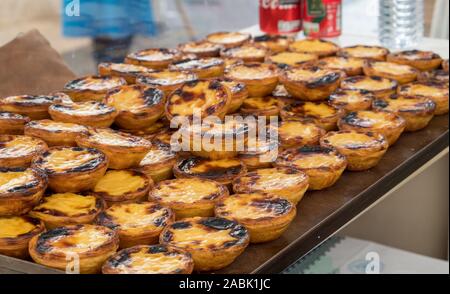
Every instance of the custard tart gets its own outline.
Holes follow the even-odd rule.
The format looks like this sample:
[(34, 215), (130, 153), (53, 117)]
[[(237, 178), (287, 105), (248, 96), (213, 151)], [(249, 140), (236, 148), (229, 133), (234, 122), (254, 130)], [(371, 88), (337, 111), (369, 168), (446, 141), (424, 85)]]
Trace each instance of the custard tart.
[(74, 102), (95, 101), (102, 101), (104, 98), (107, 92), (113, 89), (127, 84), (126, 80), (122, 78), (113, 76), (87, 76), (73, 80), (67, 83), (64, 87), (64, 91)]
[(448, 83), (436, 82), (417, 82), (401, 86), (398, 90), (398, 94), (402, 96), (421, 97), (433, 100), (436, 105), (435, 115), (440, 115), (447, 114), (449, 110), (449, 88)]
[(427, 71), (439, 68), (441, 65), (443, 60), (439, 55), (433, 52), (428, 51), (412, 50), (406, 50), (408, 51), (403, 51), (390, 54), (386, 57), (388, 61), (400, 64), (408, 65), (418, 69), (422, 71)]
[(250, 236), (250, 243), (262, 243), (272, 241), (280, 237), (292, 222), (296, 215), (296, 209), (295, 205), (286, 199), (273, 195), (265, 193), (253, 193), (251, 194), (238, 194), (230, 196), (218, 201), (216, 205), (215, 212), (216, 216), (238, 222), (246, 227)]
[(288, 50), (289, 46), (295, 40), (291, 37), (276, 35), (262, 35), (260, 36), (254, 37), (252, 40), (253, 44), (266, 48), (270, 51), (274, 53), (278, 53), (283, 52)]
[(183, 86), (172, 93), (168, 98), (166, 106), (166, 117), (170, 120), (176, 117), (192, 119), (195, 114), (199, 115), (203, 118), (210, 116), (216, 116), (222, 120), (227, 113), (232, 97), (230, 90), (218, 80), (199, 80), (184, 84)]
[(323, 129), (327, 131), (331, 131), (337, 129), (337, 123), (340, 117), (344, 116), (344, 110), (335, 108), (324, 102), (305, 102), (299, 101), (294, 103), (286, 105), (281, 109), (280, 114), (283, 121), (293, 121), (291, 120), (300, 121), (306, 123), (313, 123)]
[(323, 57), (335, 55), (339, 51), (339, 46), (332, 42), (324, 40), (318, 39), (307, 39), (301, 40), (295, 42), (290, 45), (289, 49), (294, 52), (307, 53), (314, 54), (320, 57)]
[(300, 202), (309, 186), (309, 179), (306, 173), (291, 167), (274, 167), (276, 168), (261, 169), (251, 172), (233, 181), (233, 191), (238, 194), (245, 193), (249, 194), (256, 193), (269, 193), (288, 200), (295, 205)]
[(118, 233), (120, 241), (120, 248), (127, 248), (139, 245), (146, 245), (157, 244), (159, 240), (159, 236), (164, 228), (166, 226), (174, 221), (175, 217), (172, 211), (168, 208), (164, 207), (157, 203), (147, 202), (143, 203), (128, 203), (116, 204), (110, 207), (98, 216), (96, 223), (114, 230)]
[(301, 100), (312, 101), (324, 100), (328, 98), (330, 94), (336, 90), (340, 85), (341, 81), (344, 77), (344, 73), (342, 71), (331, 69), (326, 69), (315, 66), (307, 66), (303, 67), (290, 68), (282, 72), (280, 76), (280, 81), (292, 96)]
[(362, 171), (370, 169), (376, 166), (384, 155), (388, 149), (389, 145), (385, 137), (379, 133), (352, 131), (341, 131), (337, 132), (330, 132), (320, 139), (320, 146), (328, 148), (336, 148), (342, 155), (346, 156), (348, 163), (347, 169), (351, 171)]
[(62, 193), (58, 194), (53, 194), (43, 198), (37, 206), (36, 206), (30, 211), (29, 215), (43, 221), (47, 229), (52, 229), (63, 226), (81, 224), (89, 224), (93, 222), (99, 214), (105, 208), (105, 204), (103, 200), (90, 195), (84, 196), (79, 194), (69, 193)]
[(136, 78), (140, 75), (147, 73), (152, 72), (152, 70), (146, 67), (137, 65), (121, 63), (100, 63), (98, 66), (98, 71), (100, 76), (112, 76), (119, 77), (125, 79), (128, 84), (136, 84)]
[(272, 116), (278, 116), (280, 111), (278, 104), (278, 99), (272, 96), (266, 96), (264, 97), (255, 97), (247, 98), (242, 104), (240, 109), (240, 113), (250, 115), (257, 117), (260, 116), (265, 116), (268, 120)]
[(264, 62), (264, 61), (269, 52), (266, 48), (251, 44), (247, 44), (239, 47), (225, 49), (221, 51), (221, 57), (225, 58), (229, 58), (240, 59), (246, 63)]
[(56, 95), (45, 95), (33, 96), (29, 95), (15, 96), (0, 98), (0, 111), (6, 112), (10, 112), (26, 116), (32, 120), (36, 120), (45, 119), (49, 118), (49, 107), (54, 104), (63, 102), (62, 96), (54, 94)]
[(287, 120), (280, 123), (277, 129), (280, 145), (281, 148), (286, 149), (308, 145), (319, 145), (319, 140), (326, 132), (325, 130), (312, 123), (307, 123), (299, 121), (292, 120), (292, 121)]
[(151, 48), (132, 53), (128, 55), (125, 59), (125, 63), (143, 66), (152, 69), (159, 70), (167, 68), (170, 64), (183, 58), (181, 52), (175, 49), (157, 48)]
[(140, 172), (131, 170), (109, 170), (96, 184), (92, 190), (93, 194), (104, 199), (108, 207), (116, 204), (135, 203), (144, 200), (153, 185), (153, 181), (149, 179), (146, 175)]
[(185, 43), (178, 46), (178, 48), (182, 53), (189, 54), (193, 54), (197, 57), (199, 58), (218, 57), (220, 56), (220, 52), (223, 48), (223, 46), (203, 40), (204, 41), (191, 42)]
[(118, 113), (117, 117), (115, 119), (115, 124), (119, 127), (125, 129), (142, 129), (153, 124), (164, 115), (164, 111), (165, 99), (164, 94), (161, 90), (152, 87), (137, 85), (129, 85), (114, 89), (108, 93), (105, 99), (106, 104), (116, 109)]
[(28, 246), (32, 237), (39, 234), (45, 230), (44, 224), (40, 220), (26, 216), (11, 216), (9, 217), (0, 217), (0, 254), (16, 258), (23, 259), (29, 257)]
[(215, 217), (197, 217), (195, 218), (190, 218), (178, 221), (167, 226), (161, 234), (160, 239), (161, 244), (173, 246), (185, 250), (191, 254), (194, 261), (194, 269), (197, 271), (209, 271), (222, 269), (230, 264), (240, 255), (241, 255), (249, 243), (249, 234), (246, 228), (234, 221)]
[(251, 63), (243, 65), (237, 65), (232, 67), (227, 71), (225, 75), (226, 77), (243, 83), (247, 85), (248, 91), (250, 97), (262, 97), (270, 95), (276, 87), (278, 83), (278, 74), (276, 66), (274, 65), (259, 63)]
[(299, 148), (295, 148), (287, 150), (281, 153), (274, 166), (281, 167), (292, 167), (300, 170), (307, 174), (309, 178), (309, 190), (322, 190), (333, 186), (341, 176), (347, 166), (347, 161), (346, 157), (333, 148), (326, 148), (319, 146), (306, 146)]
[(213, 180), (222, 184), (230, 186), (231, 183), (234, 179), (239, 177), (246, 173), (246, 168), (242, 161), (236, 158), (230, 159), (210, 160), (197, 157), (188, 157), (186, 158), (180, 158), (174, 167), (174, 175), (178, 178), (196, 178)]
[(105, 274), (191, 274), (194, 267), (194, 263), (191, 255), (187, 252), (172, 246), (160, 245), (143, 245), (125, 249), (120, 251), (108, 259), (102, 268), (102, 273)]
[(379, 133), (385, 136), (390, 146), (396, 142), (405, 129), (406, 125), (406, 121), (401, 117), (393, 113), (389, 112), (361, 111), (351, 112), (339, 120), (338, 125), (340, 130), (353, 130), (357, 131)]
[(125, 169), (139, 166), (140, 163), (150, 149), (151, 147), (151, 143), (143, 138), (110, 129), (106, 129), (98, 128), (99, 129), (90, 128), (87, 134), (80, 135), (76, 139), (78, 146), (88, 148), (95, 148), (105, 153), (108, 158), (110, 169)]
[(241, 106), (244, 101), (248, 98), (249, 94), (247, 87), (244, 83), (232, 80), (233, 79), (226, 78), (225, 77), (217, 79), (223, 84), (230, 90), (231, 94), (231, 101), (228, 109), (227, 114), (231, 114), (237, 112)]
[(282, 52), (276, 53), (272, 55), (267, 56), (266, 61), (274, 64), (278, 67), (282, 69), (289, 68), (289, 67), (302, 65), (302, 64), (318, 60), (318, 56), (313, 54), (307, 53), (292, 52), (286, 51), (287, 52)]
[(33, 158), (46, 151), (48, 148), (47, 144), (41, 139), (28, 136), (18, 135), (0, 135), (0, 167), (5, 168), (11, 168), (26, 167), (30, 166), (30, 164)]
[(219, 32), (208, 35), (206, 38), (209, 42), (220, 45), (226, 48), (231, 48), (240, 46), (247, 42), (251, 39), (251, 35), (249, 34), (237, 32)]
[(337, 56), (346, 57), (358, 58), (367, 60), (386, 61), (386, 58), (389, 53), (389, 50), (383, 47), (377, 46), (358, 45), (354, 46), (346, 47), (340, 49), (337, 53)]
[(108, 127), (112, 125), (117, 115), (117, 110), (114, 108), (102, 103), (94, 101), (89, 101), (85, 102), (81, 102), (69, 104), (57, 104), (53, 105), (49, 108), (49, 112), (53, 120), (59, 122), (71, 123), (94, 127)]
[(334, 107), (339, 109), (343, 109), (345, 112), (349, 112), (363, 110), (367, 110), (371, 109), (373, 100), (377, 98), (373, 94), (365, 90), (353, 90), (339, 89), (331, 94), (328, 101), (330, 105)]
[(165, 96), (169, 96), (172, 92), (179, 88), (184, 84), (198, 80), (198, 76), (192, 72), (186, 71), (161, 70), (139, 76), (136, 80), (136, 84), (148, 86), (156, 87), (164, 91)]
[(371, 61), (367, 61), (365, 64), (363, 69), (366, 76), (373, 76), (382, 77), (390, 79), (395, 80), (400, 84), (404, 84), (412, 82), (416, 80), (418, 76), (419, 72), (417, 69), (409, 65), (399, 64), (391, 62)]
[(361, 75), (363, 72), (364, 60), (359, 58), (349, 57), (342, 57), (333, 56), (329, 57), (326, 57), (314, 63), (318, 67), (330, 69), (343, 71), (347, 76), (354, 76)]
[(213, 57), (208, 58), (194, 59), (187, 59), (172, 63), (169, 67), (170, 70), (175, 71), (188, 71), (192, 72), (197, 75), (197, 77), (201, 79), (212, 78), (223, 76), (225, 69), (225, 64), (223, 60), (219, 58)]
[(244, 150), (239, 153), (238, 157), (244, 164), (249, 171), (256, 170), (254, 169), (268, 168), (272, 166), (272, 164), (276, 159), (278, 155), (279, 147), (279, 142), (276, 140), (264, 140), (256, 138), (254, 139), (249, 139), (246, 145)]
[(173, 167), (176, 162), (176, 154), (171, 151), (171, 146), (161, 142), (152, 141), (152, 146), (148, 153), (147, 153), (142, 161), (141, 161), (137, 170), (145, 174), (150, 178), (156, 183), (169, 179), (173, 177)]
[(0, 112), (0, 135), (2, 134), (15, 135), (22, 135), (24, 134), (24, 130), (25, 124), (27, 124), (31, 120), (27, 117), (19, 114), (8, 112)]
[(30, 168), (27, 169), (21, 168), (10, 169), (0, 168), (0, 216), (22, 215), (27, 213), (29, 211), (39, 202), (43, 195), (48, 183), (48, 178), (44, 173), (36, 169)]
[(409, 132), (421, 130), (426, 127), (434, 116), (434, 113), (437, 105), (430, 99), (422, 97), (406, 97), (397, 95), (393, 95), (388, 98), (375, 100), (373, 103), (373, 109), (376, 111), (387, 111), (395, 113), (403, 118), (406, 122), (405, 131)]
[(30, 136), (41, 139), (46, 142), (48, 146), (66, 146), (73, 147), (77, 146), (75, 138), (80, 135), (88, 133), (88, 129), (84, 126), (72, 123), (57, 122), (50, 120), (42, 120), (38, 121), (34, 121), (30, 122), (25, 125), (25, 135)]
[(118, 250), (119, 240), (117, 233), (110, 229), (105, 227), (92, 225), (72, 225), (70, 226), (56, 228), (40, 234), (32, 238), (29, 244), (29, 251), (32, 258), (36, 263), (49, 267), (64, 271), (68, 270), (78, 270), (74, 264), (79, 264), (79, 272), (82, 274), (92, 274), (99, 273), (104, 262)]
[(370, 93), (374, 95), (379, 98), (388, 97), (396, 92), (399, 83), (395, 80), (390, 79), (376, 76), (352, 76), (354, 77), (349, 77), (343, 80), (341, 84), (341, 88), (347, 90), (362, 90)]
[(174, 211), (177, 220), (187, 218), (199, 216), (200, 217), (210, 217), (214, 216), (214, 204), (220, 199), (229, 195), (228, 189), (224, 186), (214, 181), (197, 178), (187, 178), (183, 179), (179, 179), (163, 181), (156, 185), (154, 189), (149, 192), (149, 201), (153, 202), (157, 202), (164, 206), (169, 207)]
[(440, 83), (438, 82), (449, 84), (449, 72), (442, 69), (436, 69), (438, 70), (426, 71), (420, 72), (418, 76), (418, 81), (421, 82), (435, 82)]
[(55, 192), (60, 193), (70, 192), (75, 193), (92, 189), (100, 178), (105, 174), (108, 166), (108, 160), (105, 154), (95, 149), (75, 147), (52, 147), (41, 155), (33, 159), (32, 166), (46, 173), (49, 179), (49, 188)]

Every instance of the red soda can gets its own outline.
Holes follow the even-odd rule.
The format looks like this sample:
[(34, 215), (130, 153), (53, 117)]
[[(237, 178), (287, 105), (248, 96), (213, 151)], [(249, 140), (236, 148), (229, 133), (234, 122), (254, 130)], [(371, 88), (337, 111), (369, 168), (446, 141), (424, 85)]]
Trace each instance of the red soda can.
[(302, 9), (304, 33), (308, 38), (332, 38), (341, 35), (342, 27), (342, 0), (303, 0), (303, 5)]
[(275, 35), (281, 35), (292, 34), (300, 32), (302, 28), (301, 11), (301, 0), (259, 0), (260, 24), (260, 29), (268, 34)]

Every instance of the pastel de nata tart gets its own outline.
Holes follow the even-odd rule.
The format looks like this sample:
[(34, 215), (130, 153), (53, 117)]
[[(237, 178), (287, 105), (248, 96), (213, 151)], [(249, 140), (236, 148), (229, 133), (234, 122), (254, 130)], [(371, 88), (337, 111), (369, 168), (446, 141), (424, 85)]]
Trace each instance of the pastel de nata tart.
[(248, 91), (250, 97), (262, 97), (270, 95), (276, 87), (278, 83), (278, 74), (276, 66), (268, 64), (258, 63), (251, 63), (243, 65), (238, 65), (234, 66), (227, 71), (225, 75), (226, 77), (243, 83), (247, 85)]
[(46, 119), (50, 117), (48, 110), (50, 106), (56, 103), (61, 103), (64, 101), (61, 95), (54, 94), (56, 95), (42, 95), (34, 96), (30, 95), (14, 96), (0, 98), (0, 111), (6, 112), (10, 112), (22, 115), (34, 120)]
[(341, 88), (347, 90), (363, 90), (373, 94), (377, 97), (381, 98), (390, 96), (396, 92), (398, 86), (398, 82), (392, 79), (375, 76), (352, 76), (344, 79), (341, 84)]
[(260, 36), (254, 37), (252, 40), (253, 44), (266, 48), (270, 51), (274, 53), (276, 53), (283, 52), (288, 50), (289, 46), (294, 40), (293, 38), (285, 36), (271, 35), (262, 35)]
[(215, 212), (216, 216), (235, 221), (245, 226), (250, 234), (250, 243), (259, 243), (268, 242), (279, 238), (285, 231), (296, 216), (296, 206), (288, 200), (274, 195), (263, 193), (252, 193), (250, 194), (238, 194), (230, 196), (218, 201), (216, 205)]
[(194, 114), (198, 113), (203, 118), (210, 116), (216, 116), (223, 119), (227, 112), (232, 98), (230, 90), (218, 80), (199, 80), (184, 84), (183, 86), (172, 93), (168, 98), (166, 105), (166, 117), (170, 120), (176, 117), (192, 119)]
[(98, 216), (96, 223), (114, 230), (118, 233), (120, 241), (120, 248), (127, 248), (139, 245), (146, 245), (157, 244), (159, 240), (159, 236), (166, 225), (174, 221), (175, 217), (172, 211), (168, 208), (164, 207), (157, 203), (147, 202), (142, 203), (128, 203), (116, 204), (110, 207)]
[(219, 77), (223, 75), (225, 70), (225, 64), (223, 60), (219, 58), (215, 57), (208, 57), (210, 58), (192, 59), (187, 59), (172, 63), (169, 67), (170, 70), (177, 71), (188, 71), (192, 72), (197, 75), (198, 78), (202, 79)]
[(350, 112), (339, 120), (338, 125), (340, 130), (353, 130), (357, 131), (379, 133), (385, 136), (390, 146), (396, 142), (405, 129), (406, 125), (406, 121), (401, 117), (391, 112), (360, 111), (355, 112)]
[(254, 138), (256, 139), (249, 139), (243, 151), (239, 152), (238, 158), (242, 161), (248, 170), (251, 171), (256, 169), (267, 168), (271, 167), (273, 162), (275, 162), (278, 155), (279, 148), (279, 144), (278, 140), (274, 140), (266, 139)]
[(364, 69), (363, 69), (366, 76), (373, 76), (384, 77), (390, 79), (396, 80), (400, 84), (404, 84), (415, 81), (417, 79), (419, 72), (417, 69), (411, 66), (407, 65), (390, 62), (372, 61), (365, 62)]
[(194, 269), (197, 271), (209, 271), (222, 269), (230, 264), (240, 255), (241, 255), (249, 243), (249, 234), (246, 228), (234, 221), (216, 217), (196, 217), (178, 221), (168, 225), (160, 235), (160, 243), (166, 245), (174, 246), (190, 253), (194, 261)]
[(266, 55), (270, 52), (265, 48), (260, 46), (249, 44), (238, 47), (225, 49), (221, 51), (221, 56), (225, 58), (231, 58), (240, 59), (244, 61), (244, 63), (264, 62)]
[(173, 167), (176, 162), (176, 154), (171, 151), (171, 146), (160, 142), (152, 142), (152, 146), (148, 153), (147, 153), (142, 161), (141, 161), (137, 170), (145, 174), (150, 178), (156, 183), (169, 179), (173, 177)]
[(53, 120), (58, 122), (71, 123), (94, 127), (108, 127), (112, 125), (115, 119), (118, 114), (116, 109), (100, 102), (92, 101), (88, 101), (84, 102), (80, 102), (69, 104), (57, 104), (53, 105), (49, 108), (49, 112)]
[(75, 139), (78, 136), (82, 134), (87, 134), (88, 131), (86, 127), (84, 126), (72, 123), (57, 122), (50, 120), (39, 120), (30, 122), (25, 125), (25, 135), (30, 136), (41, 139), (46, 142), (48, 146), (77, 146)]
[(74, 225), (56, 228), (42, 233), (33, 237), (29, 244), (29, 251), (32, 258), (36, 263), (49, 267), (65, 271), (76, 255), (79, 262), (79, 269), (81, 274), (94, 274), (100, 272), (102, 266), (108, 258), (115, 254), (119, 246), (119, 241), (118, 234), (114, 231), (106, 227), (86, 224), (88, 225)]
[(0, 217), (0, 254), (16, 258), (24, 259), (29, 257), (28, 248), (29, 243), (32, 237), (39, 234), (45, 230), (45, 226), (40, 220), (26, 216), (11, 216), (7, 217)]
[(203, 40), (202, 41), (192, 42), (185, 43), (178, 46), (178, 49), (182, 52), (186, 54), (193, 54), (197, 57), (199, 58), (218, 57), (220, 56), (220, 52), (223, 48), (223, 46)]
[(278, 104), (278, 99), (272, 96), (265, 96), (263, 97), (253, 97), (245, 99), (240, 108), (240, 113), (245, 114), (252, 115), (256, 117), (261, 116), (266, 116), (267, 119), (272, 116), (278, 116), (280, 111)]
[(448, 84), (440, 82), (417, 82), (409, 84), (399, 87), (398, 92), (399, 95), (404, 96), (420, 97), (427, 98), (433, 100), (436, 104), (435, 115), (440, 115), (447, 114), (449, 109), (449, 88)]
[(140, 163), (150, 149), (151, 147), (151, 143), (143, 138), (131, 135), (126, 133), (104, 128), (97, 128), (99, 129), (90, 128), (87, 134), (80, 135), (76, 139), (78, 146), (88, 148), (95, 148), (105, 153), (108, 159), (110, 169), (125, 169), (139, 166)]
[(422, 71), (427, 71), (439, 68), (441, 65), (443, 60), (439, 55), (435, 53), (430, 51), (410, 50), (392, 53), (387, 56), (387, 61), (407, 65), (414, 67)]
[(161, 70), (160, 70), (154, 72), (139, 76), (136, 80), (136, 84), (142, 85), (156, 87), (164, 91), (165, 96), (169, 96), (172, 92), (179, 88), (185, 83), (192, 82), (198, 80), (198, 76), (192, 72), (188, 71)]
[(359, 58), (349, 57), (344, 57), (332, 56), (323, 58), (313, 64), (319, 67), (330, 69), (343, 71), (347, 76), (352, 76), (361, 75), (363, 72), (364, 60)]
[(108, 93), (105, 99), (106, 104), (116, 109), (118, 113), (115, 119), (115, 124), (119, 127), (125, 129), (142, 129), (153, 124), (164, 115), (165, 97), (163, 91), (152, 87), (137, 85), (129, 85), (114, 89)]
[(245, 193), (249, 194), (256, 193), (269, 193), (288, 200), (295, 205), (302, 199), (309, 186), (309, 177), (303, 172), (291, 167), (274, 167), (276, 168), (261, 169), (251, 172), (233, 181), (233, 191), (238, 194)]
[(226, 48), (231, 48), (240, 46), (247, 42), (251, 39), (251, 35), (249, 34), (237, 32), (219, 32), (208, 35), (206, 38), (206, 40), (212, 43), (221, 45), (222, 46)]
[(320, 57), (323, 57), (335, 55), (339, 51), (339, 46), (332, 42), (324, 40), (318, 39), (306, 39), (304, 40), (296, 41), (290, 45), (289, 49), (294, 52), (307, 53), (314, 54)]
[(330, 132), (320, 139), (320, 145), (326, 148), (336, 148), (342, 155), (346, 156), (348, 163), (347, 169), (351, 171), (360, 171), (367, 170), (376, 166), (379, 162), (386, 152), (389, 146), (388, 142), (384, 136), (378, 133), (353, 131), (340, 131), (336, 132)]
[(152, 69), (158, 70), (165, 69), (172, 63), (182, 58), (181, 52), (175, 49), (157, 48), (151, 48), (132, 53), (128, 55), (125, 59), (125, 63), (143, 66)]
[(249, 94), (247, 87), (244, 83), (232, 80), (233, 79), (222, 77), (224, 78), (219, 78), (218, 80), (223, 84), (230, 90), (231, 94), (231, 101), (228, 109), (227, 114), (231, 114), (237, 112), (241, 106), (244, 101), (248, 98)]
[(371, 109), (372, 105), (372, 101), (376, 98), (373, 94), (368, 91), (364, 90), (357, 90), (339, 89), (331, 94), (328, 100), (329, 104), (338, 109), (342, 109), (346, 112), (349, 112), (363, 110), (367, 110)]
[(301, 65), (305, 63), (318, 60), (318, 56), (314, 54), (285, 51), (286, 52), (281, 52), (277, 53), (267, 56), (266, 60), (267, 62), (272, 63), (276, 65), (281, 69)]
[(24, 126), (31, 120), (27, 117), (19, 114), (8, 112), (0, 112), (0, 134), (19, 135), (23, 135), (24, 133)]
[(119, 77), (125, 79), (128, 84), (135, 84), (137, 76), (147, 73), (152, 72), (152, 70), (146, 67), (132, 64), (118, 63), (100, 63), (98, 66), (98, 71), (100, 76), (112, 76)]
[(440, 83), (438, 82), (445, 83), (449, 84), (449, 72), (442, 69), (436, 69), (438, 70), (426, 71), (420, 72), (418, 76), (418, 81), (421, 82), (435, 82)]
[(240, 160), (235, 158), (231, 159), (210, 160), (197, 157), (188, 157), (186, 158), (180, 158), (174, 167), (174, 175), (178, 178), (196, 178), (213, 180), (225, 185), (230, 185), (232, 181), (246, 173), (246, 167)]
[(61, 193), (59, 194), (52, 194), (43, 198), (37, 206), (36, 206), (30, 211), (29, 215), (43, 221), (47, 229), (52, 229), (63, 226), (79, 224), (89, 224), (93, 222), (101, 211), (102, 212), (105, 207), (104, 201), (100, 198), (89, 195), (85, 196), (79, 194), (69, 193)]
[(111, 206), (116, 204), (133, 203), (144, 200), (152, 187), (153, 183), (146, 175), (140, 172), (131, 170), (109, 170), (95, 185), (92, 190), (93, 194), (104, 199), (108, 206)]
[(100, 178), (105, 174), (108, 166), (108, 160), (105, 154), (95, 149), (75, 147), (53, 147), (33, 160), (32, 166), (46, 173), (49, 179), (49, 188), (57, 193), (62, 193), (69, 192), (76, 193), (92, 189)]
[(449, 60), (447, 59), (445, 60), (443, 60), (442, 65), (442, 69), (446, 72), (448, 73), (449, 71)]
[(172, 246), (160, 245), (141, 245), (130, 248), (123, 249), (108, 259), (102, 268), (102, 273), (105, 274), (191, 274), (194, 267), (194, 263), (191, 255), (187, 252)]
[(217, 182), (209, 180), (197, 178), (186, 178), (163, 181), (156, 185), (154, 189), (149, 192), (149, 201), (153, 202), (157, 202), (164, 206), (169, 207), (174, 211), (177, 219), (189, 218), (198, 216), (201, 217), (210, 217), (214, 216), (214, 204), (220, 199), (229, 195), (229, 192), (227, 188)]
[(48, 183), (48, 179), (44, 172), (31, 168), (26, 169), (22, 168), (8, 169), (4, 168), (0, 168), (0, 216), (24, 215), (28, 212), (39, 202), (43, 195)]
[(286, 105), (281, 109), (280, 114), (283, 121), (293, 121), (291, 120), (300, 121), (306, 123), (313, 123), (327, 131), (335, 130), (337, 127), (337, 123), (340, 117), (344, 115), (344, 110), (335, 108), (324, 102), (305, 102), (299, 101), (294, 103)]
[(432, 100), (424, 97), (408, 97), (396, 95), (393, 95), (388, 98), (375, 100), (373, 103), (373, 109), (376, 111), (389, 111), (395, 113), (403, 118), (406, 122), (405, 131), (411, 132), (420, 130), (426, 127), (434, 116), (436, 105)]
[(341, 176), (347, 165), (347, 161), (346, 157), (339, 153), (336, 149), (317, 146), (305, 146), (298, 148), (292, 148), (281, 153), (277, 159), (275, 165), (277, 167), (293, 167), (307, 174), (309, 178), (309, 190), (322, 190), (333, 186)]
[(41, 139), (28, 136), (18, 135), (0, 135), (0, 167), (5, 168), (9, 168), (28, 167), (34, 157), (46, 151), (48, 148), (47, 144)]
[(307, 66), (303, 67), (290, 68), (282, 72), (280, 76), (280, 81), (291, 95), (296, 98), (307, 101), (315, 101), (327, 99), (331, 93), (335, 91), (340, 85), (341, 81), (344, 77), (344, 73), (342, 71), (331, 69), (326, 69), (315, 66)]
[(107, 92), (113, 89), (127, 84), (125, 79), (119, 77), (113, 76), (87, 76), (68, 82), (64, 87), (64, 91), (74, 102), (95, 101), (102, 101), (104, 98)]
[(325, 130), (312, 123), (307, 123), (293, 120), (291, 121), (282, 121), (279, 125), (277, 129), (279, 141), (282, 148), (286, 149), (308, 145), (318, 145), (320, 139), (326, 132)]
[(389, 53), (389, 50), (383, 47), (377, 46), (356, 45), (356, 46), (345, 47), (340, 49), (337, 53), (338, 56), (345, 57), (359, 58), (362, 59), (369, 60), (386, 61), (386, 58)]

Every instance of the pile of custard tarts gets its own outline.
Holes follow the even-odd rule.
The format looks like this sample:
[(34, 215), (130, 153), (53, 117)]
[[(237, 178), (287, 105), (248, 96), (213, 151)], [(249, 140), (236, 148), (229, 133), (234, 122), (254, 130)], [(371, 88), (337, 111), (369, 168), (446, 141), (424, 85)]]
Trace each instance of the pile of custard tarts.
[[(173, 49), (152, 48), (129, 54), (122, 64), (103, 63), (98, 66), (98, 75), (84, 77), (68, 82), (60, 92), (8, 97), (0, 97), (0, 254), (32, 260), (39, 264), (64, 271), (71, 259), (78, 259), (80, 273), (131, 274), (188, 274), (194, 272), (217, 271), (231, 264), (252, 243), (270, 242), (282, 236), (296, 216), (296, 207), (307, 191), (328, 189), (338, 181), (344, 171), (365, 171), (375, 167), (403, 132), (411, 132), (425, 129), (434, 116), (448, 114), (449, 85), (448, 62), (435, 53), (415, 50), (392, 53), (382, 47), (358, 45), (344, 48), (325, 40), (296, 40), (286, 37), (262, 36), (255, 37), (239, 32), (221, 32), (209, 35), (204, 40), (183, 44)], [(170, 139), (177, 130), (169, 127), (170, 120), (177, 117), (192, 119), (196, 107), (202, 117), (213, 115), (223, 119), (228, 115), (279, 117), (277, 144), (261, 142), (243, 150), (210, 151), (204, 150), (173, 152)], [(278, 156), (271, 161), (261, 160), (261, 155), (278, 147)], [(245, 128), (235, 128), (237, 123), (222, 123), (225, 129), (245, 132)], [(200, 129), (207, 134), (218, 130)]]

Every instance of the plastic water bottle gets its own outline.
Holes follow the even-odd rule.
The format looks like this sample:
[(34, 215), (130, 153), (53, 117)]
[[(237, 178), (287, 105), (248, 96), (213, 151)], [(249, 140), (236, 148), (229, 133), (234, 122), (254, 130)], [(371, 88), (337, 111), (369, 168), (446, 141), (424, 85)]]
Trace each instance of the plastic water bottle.
[(379, 36), (381, 44), (386, 47), (393, 49), (410, 49), (418, 45), (424, 34), (424, 4), (423, 0), (380, 0), (379, 10)]

